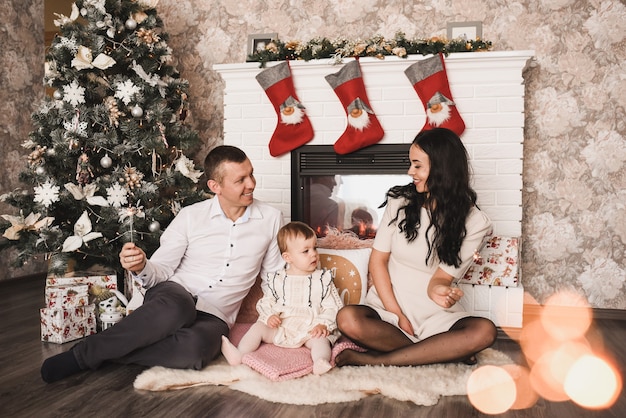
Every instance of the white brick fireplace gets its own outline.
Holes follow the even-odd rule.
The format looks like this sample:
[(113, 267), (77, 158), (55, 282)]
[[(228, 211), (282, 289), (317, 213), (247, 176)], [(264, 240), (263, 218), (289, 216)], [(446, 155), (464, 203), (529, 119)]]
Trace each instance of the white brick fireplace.
[[(488, 213), (494, 223), (494, 233), (500, 235), (521, 236), (521, 204), (524, 115), (524, 70), (534, 55), (534, 51), (499, 51), (495, 52), (456, 53), (444, 58), (453, 98), (466, 125), (462, 138), (469, 152), (474, 174), (474, 186), (478, 194), (480, 207)], [(291, 162), (289, 153), (276, 158), (269, 156), (268, 143), (277, 123), (277, 117), (271, 104), (255, 77), (261, 70), (258, 63), (214, 65), (224, 81), (224, 143), (242, 148), (253, 162), (257, 181), (256, 197), (281, 209), (288, 221), (291, 215)], [(410, 144), (425, 122), (423, 105), (404, 72), (408, 66), (427, 57), (411, 55), (407, 60), (395, 57), (360, 59), (362, 74), (370, 103), (386, 134), (380, 143), (393, 144)], [(324, 77), (339, 70), (342, 64), (333, 65), (331, 60), (291, 61), (292, 75), (297, 95), (305, 107), (316, 135), (307, 145), (332, 145), (346, 128), (346, 116), (339, 100)], [(465, 302), (467, 309), (492, 319), (500, 326), (521, 326), (523, 287), (475, 289), (467, 284)]]

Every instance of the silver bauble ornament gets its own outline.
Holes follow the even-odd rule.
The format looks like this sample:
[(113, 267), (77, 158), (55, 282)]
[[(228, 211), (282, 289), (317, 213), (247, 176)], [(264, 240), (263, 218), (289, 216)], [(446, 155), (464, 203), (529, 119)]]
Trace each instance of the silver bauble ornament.
[(131, 115), (135, 118), (141, 118), (143, 115), (143, 109), (139, 106), (134, 106), (131, 110)]
[(53, 98), (57, 100), (61, 100), (63, 97), (63, 93), (59, 90), (55, 90), (53, 93)]
[(35, 173), (38, 175), (44, 175), (46, 171), (45, 172), (45, 168), (43, 166), (39, 166), (35, 169)]
[(125, 21), (125, 27), (130, 30), (134, 30), (137, 26), (137, 21), (131, 18), (130, 18)]
[(106, 154), (105, 156), (100, 159), (100, 164), (103, 168), (107, 168), (111, 167), (112, 163), (112, 159)]
[(155, 233), (159, 231), (161, 226), (159, 222), (155, 220), (156, 221), (151, 222), (149, 226), (149, 231), (153, 233)]

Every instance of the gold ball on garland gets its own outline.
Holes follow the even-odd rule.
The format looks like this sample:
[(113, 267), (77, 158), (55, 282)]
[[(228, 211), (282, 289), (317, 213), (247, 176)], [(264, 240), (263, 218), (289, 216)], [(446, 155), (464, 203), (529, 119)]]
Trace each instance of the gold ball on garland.
[(135, 118), (141, 118), (143, 115), (143, 109), (139, 106), (135, 105), (131, 110), (131, 115)]
[(160, 223), (157, 221), (155, 220), (149, 224), (149, 231), (153, 233), (160, 231)]
[(125, 23), (125, 27), (130, 30), (134, 30), (137, 26), (137, 21), (131, 18), (128, 18)]
[(105, 156), (100, 159), (100, 165), (104, 168), (110, 168), (112, 164), (112, 159), (106, 154)]

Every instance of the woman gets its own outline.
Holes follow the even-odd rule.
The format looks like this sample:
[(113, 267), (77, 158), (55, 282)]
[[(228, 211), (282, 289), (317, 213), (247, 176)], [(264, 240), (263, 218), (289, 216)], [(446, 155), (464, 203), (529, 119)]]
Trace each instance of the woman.
[(493, 344), (497, 333), (495, 326), (489, 319), (469, 316), (457, 302), (464, 295), (460, 288), (453, 287), (453, 281), (464, 273), (472, 261), (474, 252), (481, 247), (485, 235), (491, 231), (490, 219), (476, 207), (476, 192), (471, 188), (467, 152), (458, 136), (450, 130), (439, 128), (420, 132), (409, 149), (410, 167), (407, 173), (414, 179), (410, 185), (394, 187), (387, 192), (386, 209), (376, 235), (369, 263), (369, 269), (373, 282), (364, 305), (347, 305), (339, 311), (337, 321), (340, 332), (368, 350), (363, 353), (345, 349), (336, 359), (337, 365), (387, 365), (404, 366), (456, 361), (476, 363), (475, 354)]

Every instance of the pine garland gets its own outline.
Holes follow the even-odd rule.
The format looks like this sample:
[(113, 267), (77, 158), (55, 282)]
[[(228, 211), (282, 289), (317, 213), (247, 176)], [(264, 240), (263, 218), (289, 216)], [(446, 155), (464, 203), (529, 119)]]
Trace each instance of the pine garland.
[(459, 38), (451, 40), (435, 37), (428, 39), (407, 39), (404, 33), (398, 32), (393, 39), (386, 39), (379, 35), (366, 40), (349, 40), (341, 38), (333, 40), (323, 37), (315, 38), (307, 42), (293, 41), (284, 42), (279, 39), (272, 40), (261, 50), (249, 55), (247, 61), (260, 63), (260, 67), (264, 68), (268, 61), (301, 60), (308, 61), (316, 59), (333, 59), (339, 63), (343, 58), (356, 57), (375, 57), (383, 60), (385, 56), (395, 56), (406, 59), (408, 55), (427, 55), (440, 53), (447, 54), (457, 52), (470, 52), (487, 51), (491, 49), (492, 42), (480, 39), (470, 40)]

